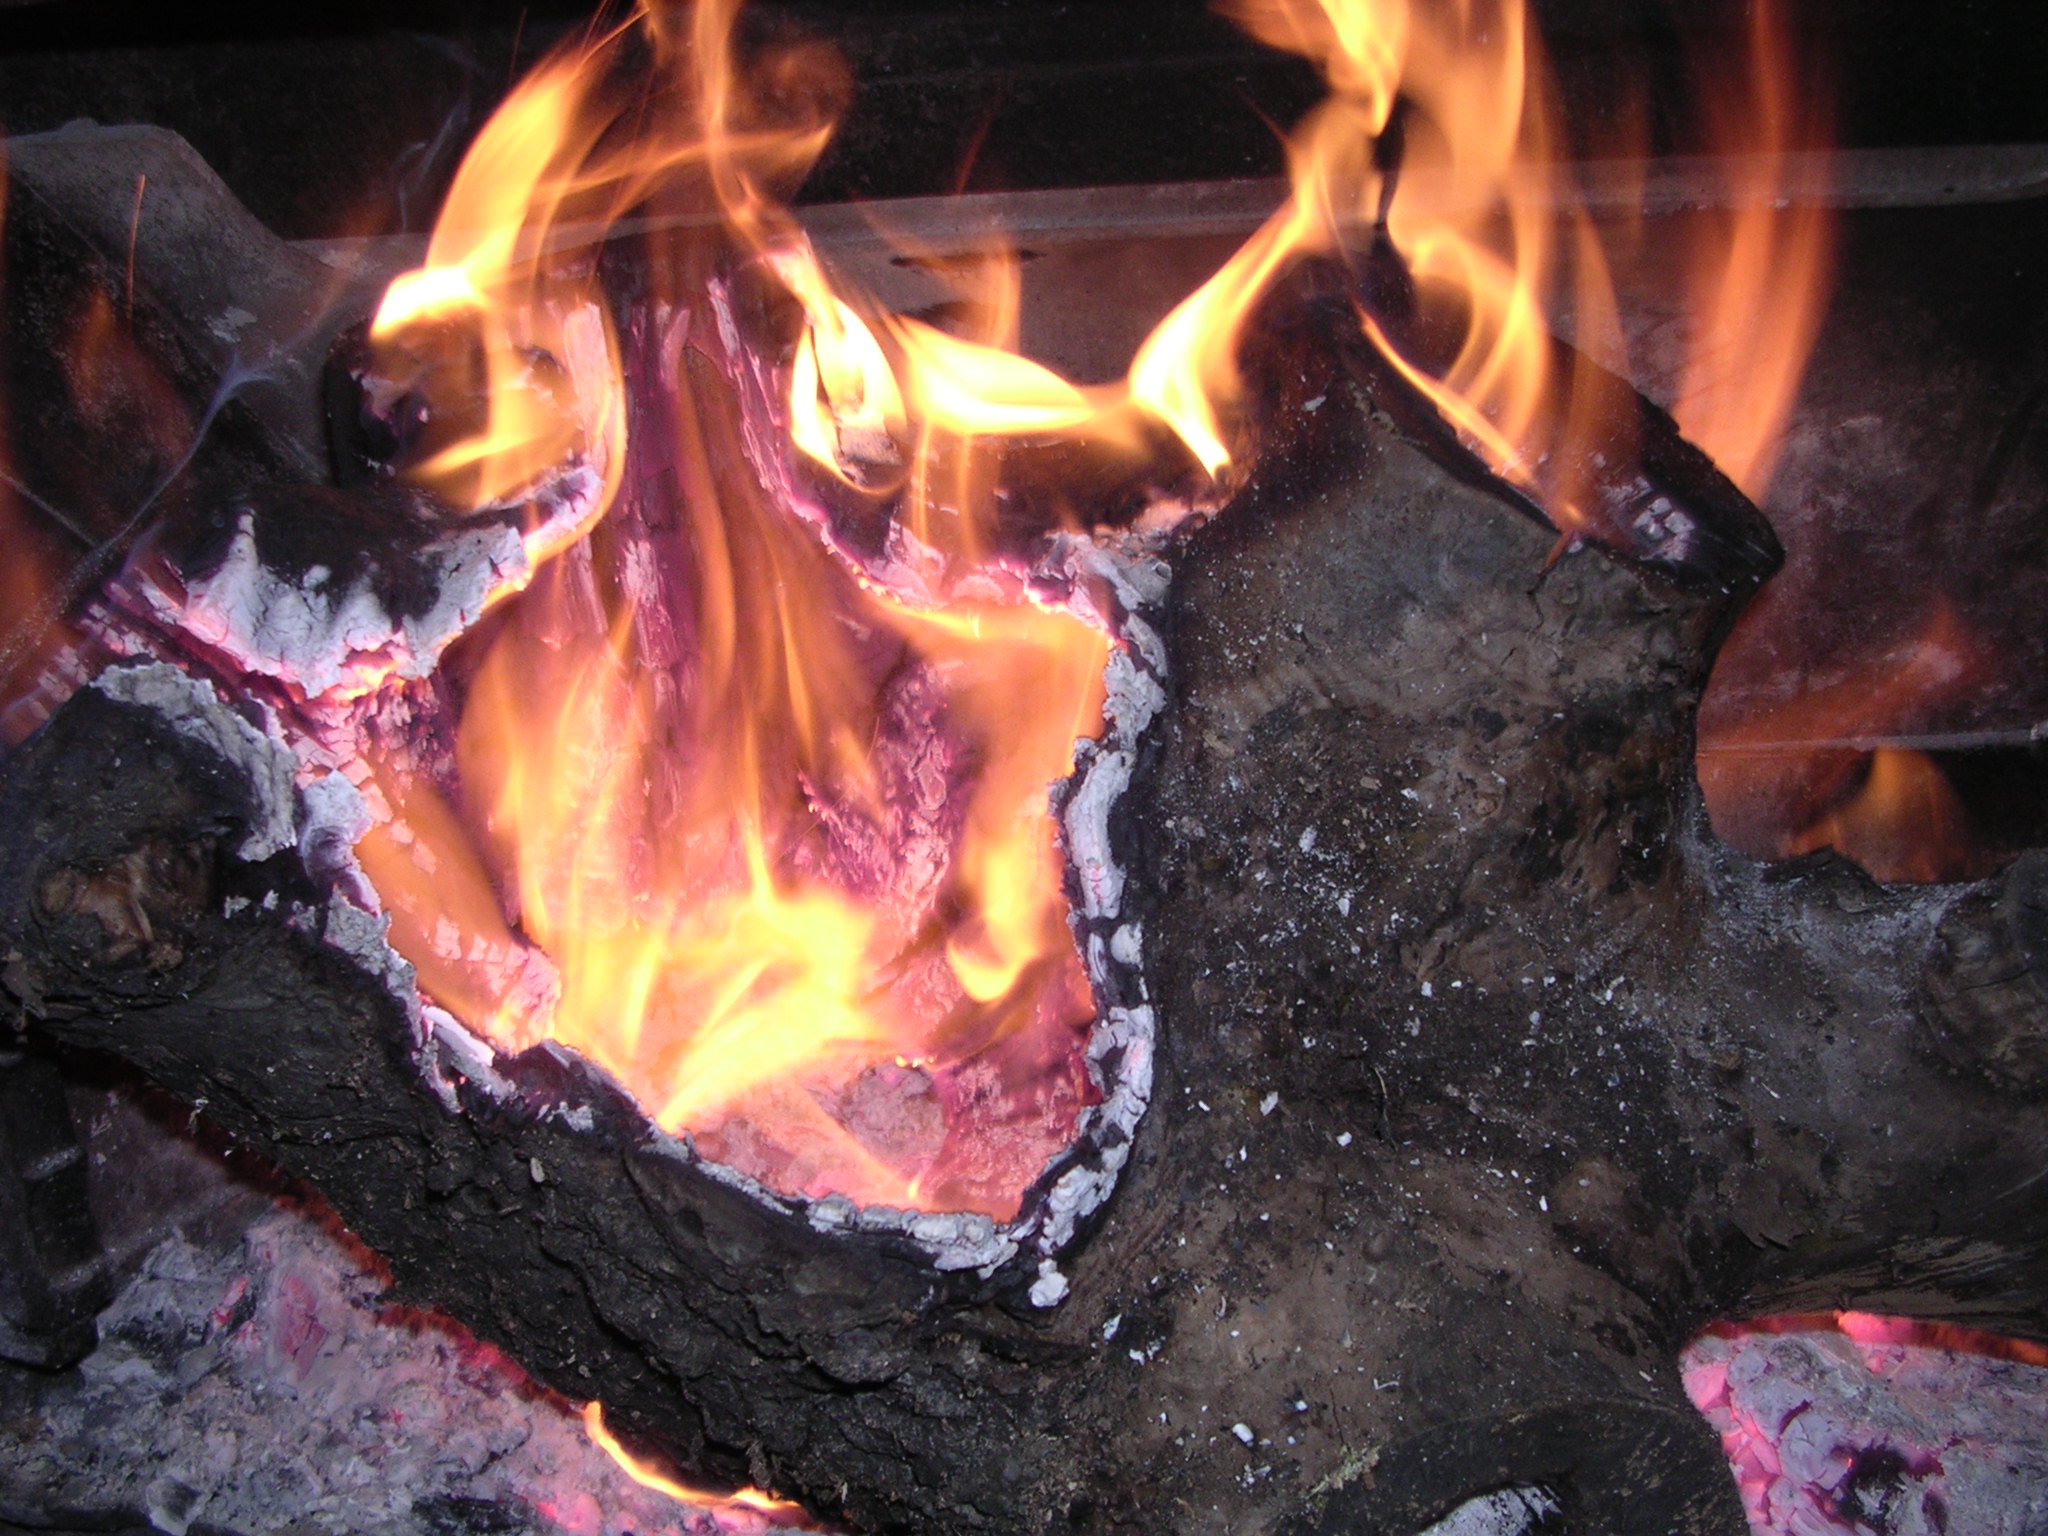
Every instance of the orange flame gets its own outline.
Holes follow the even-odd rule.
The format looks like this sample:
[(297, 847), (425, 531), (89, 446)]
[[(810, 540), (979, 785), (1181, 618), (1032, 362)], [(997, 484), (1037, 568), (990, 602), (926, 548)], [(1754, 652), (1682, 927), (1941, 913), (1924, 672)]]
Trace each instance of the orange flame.
[(1982, 877), (1997, 867), (1998, 851), (1982, 845), (1959, 798), (1938, 765), (1923, 752), (1884, 739), (1911, 735), (1932, 710), (1966, 691), (1982, 673), (1983, 657), (1946, 602), (1937, 602), (1922, 632), (1847, 674), (1777, 705), (1749, 709), (1737, 720), (1711, 702), (1700, 717), (1699, 779), (1715, 833), (1730, 845), (1761, 858), (1789, 858), (1833, 848), (1883, 881), (1931, 882)]
[[(1581, 521), (1591, 465), (1633, 452), (1633, 419), (1608, 375), (1571, 366), (1551, 327), (1568, 321), (1583, 352), (1625, 375), (1626, 356), (1606, 245), (1556, 158), (1564, 144), (1540, 46), (1519, 0), (1416, 6), (1405, 0), (1231, 0), (1226, 8), (1260, 39), (1310, 58), (1333, 92), (1289, 137), (1290, 199), (1214, 278), (1170, 315), (1140, 349), (1129, 379), (1133, 399), (1174, 428), (1212, 475), (1233, 462), (1231, 418), (1242, 408), (1236, 357), (1251, 306), (1299, 258), (1356, 252), (1379, 224), (1413, 286), (1412, 311), (1393, 335), (1387, 317), (1360, 310), (1365, 336), (1496, 472), (1536, 496), (1565, 528)], [(1830, 268), (1826, 210), (1786, 200), (1794, 149), (1816, 126), (1795, 108), (1789, 36), (1775, 5), (1767, 0), (1753, 8), (1743, 74), (1714, 86), (1716, 149), (1737, 164), (1730, 215), (1691, 230), (1693, 304), (1700, 313), (1680, 400), (1681, 422), (1747, 486), (1760, 493), (1813, 339)], [(1405, 105), (1396, 173), (1375, 158), (1394, 126), (1397, 102)]]
[[(1541, 48), (1519, 0), (1414, 7), (1409, 0), (1232, 0), (1224, 7), (1258, 38), (1314, 61), (1332, 92), (1289, 136), (1290, 198), (1206, 284), (1173, 310), (1138, 349), (1122, 390), (1078, 390), (995, 342), (998, 355), (837, 296), (804, 254), (784, 274), (811, 317), (791, 395), (797, 440), (806, 454), (858, 484), (872, 482), (846, 465), (889, 466), (913, 419), (929, 430), (982, 436), (1058, 432), (1128, 437), (1130, 407), (1166, 424), (1212, 477), (1226, 476), (1243, 449), (1241, 341), (1255, 306), (1299, 260), (1353, 254), (1381, 227), (1415, 292), (1396, 335), (1385, 317), (1360, 311), (1365, 335), (1495, 471), (1532, 494), (1568, 529), (1582, 520), (1594, 465), (1633, 453), (1633, 414), (1609, 372), (1574, 367), (1551, 328), (1568, 320), (1583, 352), (1625, 375), (1626, 355), (1606, 244), (1557, 159), (1564, 142)], [(1831, 262), (1829, 215), (1811, 199), (1788, 201), (1795, 151), (1818, 126), (1796, 107), (1789, 36), (1775, 3), (1753, 6), (1743, 71), (1709, 86), (1715, 148), (1733, 164), (1727, 217), (1697, 220), (1688, 245), (1696, 323), (1679, 402), (1682, 422), (1749, 488), (1761, 492), (1817, 327)], [(1380, 164), (1380, 150), (1405, 102), (1398, 175)]]
[(1967, 816), (1956, 793), (1933, 760), (1923, 752), (1895, 747), (1876, 747), (1870, 755), (1863, 783), (1850, 799), (1785, 840), (1784, 851), (1790, 857), (1834, 847), (1880, 880), (1924, 883), (1969, 878), (1981, 860), (1973, 856)]
[(1728, 181), (1729, 209), (1722, 214), (1694, 216), (1707, 229), (1690, 242), (1692, 338), (1673, 413), (1682, 430), (1754, 499), (1764, 496), (1820, 320), (1833, 265), (1833, 221), (1816, 198), (1787, 199), (1796, 147), (1815, 142), (1824, 126), (1810, 70), (1795, 78), (1788, 24), (1776, 0), (1753, 0), (1743, 69), (1735, 78), (1707, 78), (1702, 94), (1712, 116), (1712, 136)]
[[(364, 842), (366, 867), (394, 910), (393, 937), (437, 999), (510, 1048), (553, 1037), (613, 1072), (663, 1125), (781, 1190), (1009, 1216), (1092, 1092), (1078, 1064), (1078, 1033), (1094, 1012), (1065, 919), (1046, 789), (1071, 770), (1074, 739), (1099, 728), (1107, 639), (1086, 623), (1027, 605), (923, 612), (864, 586), (752, 480), (731, 387), (663, 316), (688, 309), (725, 252), (759, 259), (805, 310), (794, 358), (790, 431), (797, 446), (824, 463), (881, 454), (880, 442), (1055, 431), (1091, 412), (1079, 390), (994, 343), (861, 312), (834, 291), (769, 185), (807, 164), (824, 140), (805, 103), (829, 96), (802, 55), (736, 56), (729, 4), (643, 13), (643, 29), (572, 46), (517, 92), (460, 176), (426, 268), (393, 284), (371, 339), (411, 355), (421, 330), (459, 321), (485, 411), (412, 466), (413, 476), (474, 506), (521, 492), (565, 456), (591, 452), (596, 419), (612, 519), (552, 562), (506, 611), (469, 684), (459, 731), (462, 817), (417, 785), (385, 790), (396, 819)], [(653, 294), (636, 322), (653, 372), (627, 401), (626, 354), (565, 218), (588, 218), (602, 201), (607, 229), (631, 215), (648, 228)], [(630, 44), (651, 53), (663, 105), (619, 139), (621, 54)], [(571, 336), (565, 318), (587, 317), (589, 377), (537, 400), (532, 383)], [(531, 942), (559, 969), (557, 995), (506, 985)], [(800, 104), (779, 123), (761, 93)]]
[(626, 1475), (636, 1484), (697, 1508), (736, 1505), (767, 1515), (800, 1516), (803, 1512), (800, 1505), (775, 1498), (750, 1486), (728, 1494), (718, 1494), (697, 1490), (653, 1470), (631, 1455), (605, 1425), (601, 1403), (594, 1399), (586, 1404), (582, 1415), (585, 1432), (591, 1442), (607, 1453)]
[(599, 457), (615, 477), (624, 407), (616, 392), (617, 352), (587, 264), (564, 260), (549, 245), (571, 219), (593, 217), (606, 199), (625, 194), (620, 168), (598, 161), (598, 144), (610, 124), (598, 90), (607, 53), (601, 48), (560, 53), (543, 62), (484, 128), (457, 173), (422, 267), (393, 280), (371, 325), (371, 335), (396, 391), (421, 391), (450, 413), (430, 422), (424, 449), (408, 477), (465, 511), (513, 500), (577, 453)]

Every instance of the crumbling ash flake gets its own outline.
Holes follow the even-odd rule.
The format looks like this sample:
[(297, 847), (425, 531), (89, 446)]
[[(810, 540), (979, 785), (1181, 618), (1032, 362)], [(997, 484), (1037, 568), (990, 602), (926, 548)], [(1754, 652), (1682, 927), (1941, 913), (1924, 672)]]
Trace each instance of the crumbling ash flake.
[(498, 596), (527, 584), (537, 559), (575, 534), (597, 503), (603, 479), (594, 466), (580, 460), (565, 467), (533, 496), (540, 521), (524, 535), (510, 520), (474, 520), (450, 528), (409, 558), (420, 567), (421, 582), (436, 598), (424, 613), (405, 615), (388, 612), (366, 572), (341, 585), (319, 567), (293, 578), (265, 566), (258, 551), (253, 511), (243, 508), (221, 565), (207, 575), (186, 580), (179, 596), (149, 580), (139, 590), (156, 621), (190, 636), (228, 658), (241, 672), (287, 681), (308, 698), (357, 695), (372, 690), (389, 677), (415, 679), (432, 673), (446, 647), (475, 623)]
[(1550, 1528), (1563, 1509), (1556, 1497), (1541, 1487), (1524, 1485), (1497, 1490), (1466, 1501), (1417, 1536), (1532, 1536), (1536, 1532)]
[(417, 1019), (420, 1007), (414, 967), (397, 953), (388, 942), (389, 915), (368, 913), (337, 890), (330, 893), (320, 928), (320, 937), (333, 948), (352, 958), (362, 969), (379, 981), (389, 993), (407, 1005), (408, 1016)]
[(296, 762), (288, 749), (231, 710), (212, 686), (165, 663), (149, 662), (105, 670), (92, 686), (113, 701), (150, 709), (169, 722), (176, 732), (215, 753), (242, 773), (249, 785), (248, 828), (236, 854), (245, 860), (256, 863), (298, 843), (299, 829), (295, 788)]

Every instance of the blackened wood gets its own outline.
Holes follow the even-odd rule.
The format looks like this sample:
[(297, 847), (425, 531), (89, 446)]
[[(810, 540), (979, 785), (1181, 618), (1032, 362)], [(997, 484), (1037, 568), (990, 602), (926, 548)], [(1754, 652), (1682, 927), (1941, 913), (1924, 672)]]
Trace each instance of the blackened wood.
[(51, 1061), (20, 1049), (0, 1050), (0, 1358), (48, 1369), (72, 1364), (90, 1350), (95, 1340), (94, 1317), (111, 1295), (97, 1226), (88, 1199), (85, 1159), (65, 1097), (65, 1081)]
[(1968, 888), (1882, 887), (1831, 858), (1770, 869), (1713, 843), (1691, 773), (1692, 711), (1727, 606), (1628, 578), (1594, 557), (1547, 561), (1542, 534), (1470, 512), (1477, 498), (1422, 470), (1415, 454), (1370, 433), (1310, 480), (1245, 500), (1207, 531), (1182, 576), (1181, 708), (1161, 775), (1159, 836), (1169, 896), (1157, 924), (1162, 1012), (1227, 1035), (1281, 1096), (1354, 1103), (1351, 1131), (1381, 1139), (1396, 1188), (1408, 1159), (1479, 1160), (1527, 1186), (1540, 1222), (1649, 1306), (1655, 1351), (1710, 1317), (1858, 1304), (2037, 1335), (2048, 1330), (2048, 1116), (1950, 1065), (1923, 1013), (1921, 974), (1944, 918), (1972, 895)]

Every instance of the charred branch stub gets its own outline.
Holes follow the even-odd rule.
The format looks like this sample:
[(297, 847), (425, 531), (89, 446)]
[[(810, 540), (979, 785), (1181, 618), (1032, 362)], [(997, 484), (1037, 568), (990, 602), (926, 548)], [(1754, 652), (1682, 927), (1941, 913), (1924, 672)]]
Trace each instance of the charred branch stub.
[[(1490, 486), (1534, 519), (1559, 529), (1566, 544), (1596, 546), (1622, 562), (1691, 590), (1749, 591), (1778, 568), (1784, 553), (1767, 519), (1707, 455), (1682, 436), (1671, 415), (1630, 384), (1563, 339), (1547, 337), (1556, 392), (1546, 407), (1556, 418), (1575, 411), (1582, 419), (1566, 462), (1542, 459), (1520, 475), (1503, 479), (1417, 385), (1415, 374), (1442, 375), (1451, 361), (1442, 348), (1457, 343), (1456, 331), (1431, 322), (1418, 302), (1414, 285), (1382, 233), (1360, 264), (1360, 278), (1342, 286), (1385, 337), (1386, 350), (1334, 322), (1328, 333), (1341, 338), (1345, 368), (1365, 391), (1448, 471), (1475, 484)], [(1560, 420), (1544, 420), (1531, 435), (1558, 439), (1565, 432)]]

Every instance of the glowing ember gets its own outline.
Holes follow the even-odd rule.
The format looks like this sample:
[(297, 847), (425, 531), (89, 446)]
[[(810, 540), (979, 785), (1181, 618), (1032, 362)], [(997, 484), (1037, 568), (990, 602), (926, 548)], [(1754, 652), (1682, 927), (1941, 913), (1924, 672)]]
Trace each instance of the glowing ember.
[(2020, 1533), (2034, 1528), (2044, 1508), (2040, 1492), (2048, 1472), (2048, 1347), (1912, 1319), (1839, 1312), (1821, 1317), (1774, 1318), (1710, 1329), (1684, 1351), (1686, 1392), (1722, 1437), (1755, 1536), (1846, 1536), (1867, 1531)]

